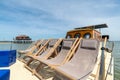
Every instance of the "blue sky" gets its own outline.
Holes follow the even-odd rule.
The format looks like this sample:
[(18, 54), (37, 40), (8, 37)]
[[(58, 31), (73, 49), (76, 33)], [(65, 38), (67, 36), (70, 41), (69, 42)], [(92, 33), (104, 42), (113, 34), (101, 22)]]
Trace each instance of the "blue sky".
[(120, 16), (120, 0), (0, 0), (0, 40), (12, 40), (15, 36), (23, 34), (28, 35), (34, 40), (40, 39), (43, 38), (54, 38), (65, 37), (66, 32), (76, 27), (86, 26), (89, 25), (105, 23), (107, 24), (109, 28), (102, 30), (102, 33), (105, 34), (109, 34), (110, 36), (110, 40), (120, 40)]

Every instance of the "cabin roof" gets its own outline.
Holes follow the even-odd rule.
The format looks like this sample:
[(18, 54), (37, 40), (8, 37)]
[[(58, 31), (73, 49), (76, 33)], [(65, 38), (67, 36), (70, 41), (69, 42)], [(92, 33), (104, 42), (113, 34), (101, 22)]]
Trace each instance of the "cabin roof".
[(18, 37), (30, 37), (26, 35), (18, 35), (20, 36), (15, 36)]
[(93, 25), (82, 27), (74, 28), (77, 29), (96, 29), (105, 28), (109, 27), (105, 24), (99, 24), (97, 25)]
[(98, 31), (94, 29), (106, 28), (109, 27), (105, 24), (99, 24), (97, 25), (93, 25), (82, 27), (75, 28), (72, 30), (71, 30), (67, 32), (71, 32), (83, 30), (93, 30)]

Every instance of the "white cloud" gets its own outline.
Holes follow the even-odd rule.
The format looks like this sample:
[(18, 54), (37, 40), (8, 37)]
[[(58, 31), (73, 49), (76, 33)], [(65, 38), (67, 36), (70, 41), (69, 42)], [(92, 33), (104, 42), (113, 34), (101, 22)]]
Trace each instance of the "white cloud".
[[(0, 12), (0, 19), (0, 27), (3, 26), (6, 28), (12, 27), (12, 34), (14, 34), (15, 36), (16, 33), (23, 34), (21, 33), (26, 34), (36, 37), (38, 37), (38, 35), (41, 35), (43, 38), (46, 34), (48, 36), (46, 37), (57, 36), (55, 35), (59, 34), (59, 36), (64, 36), (66, 31), (67, 31), (76, 27), (79, 27), (89, 25), (99, 24), (103, 23), (107, 23), (110, 27), (108, 29), (104, 29), (108, 31), (107, 32), (103, 30), (103, 34), (108, 33), (113, 37), (109, 38), (112, 40), (120, 40), (119, 38), (120, 36), (116, 34), (120, 33), (119, 32), (118, 29), (120, 18), (119, 12), (120, 13), (119, 7), (120, 7), (119, 3), (115, 2), (118, 0), (112, 1), (114, 0), (99, 0), (101, 1), (90, 0), (84, 1), (86, 0), (51, 0), (53, 1), (47, 0), (18, 0), (20, 1), (12, 0), (2, 0), (1, 2), (0, 0), (0, 4), (2, 4)], [(4, 31), (2, 32), (6, 31), (3, 27), (2, 27)]]

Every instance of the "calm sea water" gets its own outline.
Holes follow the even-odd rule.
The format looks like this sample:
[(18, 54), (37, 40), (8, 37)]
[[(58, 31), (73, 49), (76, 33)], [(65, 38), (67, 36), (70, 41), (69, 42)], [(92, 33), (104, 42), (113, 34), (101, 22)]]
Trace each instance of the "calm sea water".
[(114, 45), (115, 43), (113, 52), (114, 60), (114, 66), (115, 64), (114, 69), (115, 75), (114, 73), (115, 80), (120, 80), (120, 41), (118, 41), (114, 42)]
[(11, 43), (1, 43), (0, 41), (0, 50), (24, 50), (28, 48), (31, 44), (27, 43), (29, 44), (23, 44)]
[[(114, 44), (113, 54), (114, 58), (114, 70), (115, 74), (114, 75), (115, 79), (113, 80), (120, 80), (120, 41), (115, 41)], [(11, 43), (13, 44), (9, 43), (0, 43), (0, 50), (8, 50), (13, 49), (20, 50), (24, 50), (30, 46), (30, 44), (17, 44)]]

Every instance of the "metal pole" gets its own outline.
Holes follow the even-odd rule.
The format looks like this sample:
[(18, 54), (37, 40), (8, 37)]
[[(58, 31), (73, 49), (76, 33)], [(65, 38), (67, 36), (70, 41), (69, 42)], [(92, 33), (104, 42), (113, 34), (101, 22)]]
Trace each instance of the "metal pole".
[(105, 51), (106, 42), (107, 38), (105, 38), (105, 40), (102, 44), (102, 46), (101, 51), (102, 49), (101, 60), (100, 71), (99, 76), (99, 80), (105, 80), (105, 58), (106, 56), (104, 51)]

